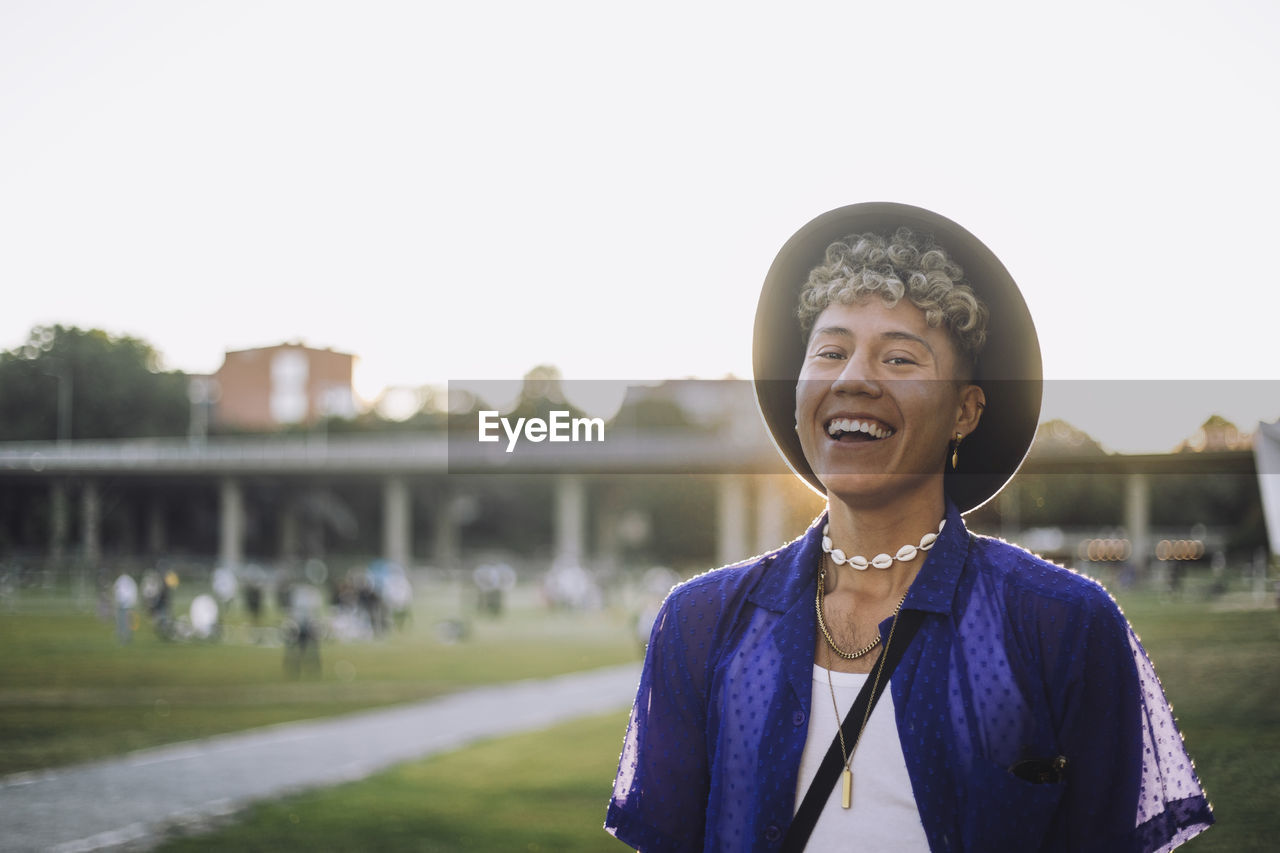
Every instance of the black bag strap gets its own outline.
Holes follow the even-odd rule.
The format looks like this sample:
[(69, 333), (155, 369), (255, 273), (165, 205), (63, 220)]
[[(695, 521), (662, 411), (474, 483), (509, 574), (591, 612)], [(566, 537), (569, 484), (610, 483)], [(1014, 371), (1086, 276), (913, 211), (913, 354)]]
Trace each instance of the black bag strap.
[[(847, 739), (850, 756), (856, 748), (863, 719), (867, 717), (888, 685), (893, 671), (901, 660), (924, 619), (924, 611), (906, 610), (900, 614), (891, 646), (884, 651), (866, 680), (841, 726), (845, 732), (852, 732), (852, 739)], [(800, 853), (804, 848), (843, 768), (845, 759), (838, 732), (814, 777), (789, 827), (782, 846), (783, 853)], [(877, 685), (873, 696), (872, 684)]]

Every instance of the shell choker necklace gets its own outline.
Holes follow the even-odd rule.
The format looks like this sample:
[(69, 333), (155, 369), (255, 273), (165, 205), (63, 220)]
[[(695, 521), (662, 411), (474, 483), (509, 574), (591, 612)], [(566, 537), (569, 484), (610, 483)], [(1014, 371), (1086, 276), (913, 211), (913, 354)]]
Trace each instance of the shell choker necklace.
[(855, 555), (847, 557), (842, 550), (833, 548), (833, 544), (829, 534), (829, 523), (823, 526), (821, 546), (824, 551), (836, 565), (849, 565), (856, 570), (864, 571), (870, 566), (883, 570), (889, 569), (895, 561), (908, 562), (914, 559), (920, 551), (930, 551), (945, 526), (947, 519), (943, 518), (936, 533), (932, 532), (926, 533), (921, 539), (918, 546), (904, 545), (893, 555), (882, 553), (869, 560), (865, 556)]
[[(833, 548), (829, 533), (829, 524), (824, 526), (822, 541), (823, 552), (837, 565), (849, 564), (856, 569), (865, 571), (869, 565), (881, 569), (888, 569), (897, 561), (907, 562), (915, 558), (920, 551), (927, 551), (932, 548), (946, 524), (945, 517), (939, 524), (937, 533), (927, 533), (922, 537), (918, 546), (905, 545), (893, 556), (883, 553), (870, 560), (858, 555), (846, 558), (842, 551)], [(843, 650), (836, 644), (825, 623), (824, 612), (824, 595), (826, 568), (824, 563), (820, 569), (815, 600), (817, 624), (830, 649), (847, 660), (855, 660), (868, 654), (881, 643), (879, 633), (869, 644), (853, 652)], [(893, 611), (894, 625), (906, 597), (905, 592)]]

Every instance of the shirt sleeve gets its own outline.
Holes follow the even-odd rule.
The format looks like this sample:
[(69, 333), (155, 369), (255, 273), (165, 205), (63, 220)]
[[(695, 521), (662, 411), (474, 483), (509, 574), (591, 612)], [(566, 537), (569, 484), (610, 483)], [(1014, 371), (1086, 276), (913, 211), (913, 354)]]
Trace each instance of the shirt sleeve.
[(678, 591), (669, 596), (654, 622), (638, 692), (624, 743), (605, 828), (619, 839), (640, 851), (694, 851), (702, 850), (709, 779), (706, 744), (706, 705), (705, 676), (708, 639), (682, 620)]
[(1065, 830), (1071, 838), (1067, 849), (1101, 849), (1147, 853), (1170, 850), (1212, 825), (1212, 813), (1156, 673), (1132, 628), (1109, 595), (1099, 588), (1083, 621), (1086, 631), (1070, 659), (1072, 669), (1060, 732), (1062, 752), (1068, 758)]

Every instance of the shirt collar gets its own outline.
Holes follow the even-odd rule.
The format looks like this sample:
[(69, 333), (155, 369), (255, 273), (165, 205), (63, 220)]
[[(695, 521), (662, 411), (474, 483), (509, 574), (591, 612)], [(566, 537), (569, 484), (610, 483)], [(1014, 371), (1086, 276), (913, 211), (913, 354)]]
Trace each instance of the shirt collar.
[[(762, 557), (764, 568), (759, 582), (748, 597), (754, 604), (784, 613), (802, 596), (811, 597), (821, 554), (821, 532), (828, 519), (825, 511), (801, 537), (779, 550)], [(903, 608), (948, 614), (952, 608), (963, 566), (968, 554), (969, 536), (957, 506), (948, 498), (946, 502), (946, 525), (933, 546), (925, 563), (910, 589)]]
[(946, 525), (928, 553), (928, 557), (913, 583), (903, 604), (904, 608), (945, 614), (951, 612), (963, 567), (968, 555), (970, 537), (957, 506), (948, 498), (946, 504)]
[(794, 541), (762, 558), (763, 568), (760, 579), (748, 597), (754, 604), (778, 612), (785, 612), (802, 596), (810, 595), (816, 581), (821, 551), (821, 532), (828, 515), (824, 512), (813, 522), (808, 530)]

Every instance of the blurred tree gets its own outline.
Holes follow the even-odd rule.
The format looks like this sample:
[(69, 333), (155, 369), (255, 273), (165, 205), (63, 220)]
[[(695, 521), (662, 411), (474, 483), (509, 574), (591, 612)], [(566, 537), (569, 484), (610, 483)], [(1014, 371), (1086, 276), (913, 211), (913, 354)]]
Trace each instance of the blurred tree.
[(706, 432), (712, 431), (708, 425), (698, 423), (671, 394), (660, 393), (665, 389), (651, 389), (641, 387), (630, 393), (613, 419), (612, 425), (633, 430), (646, 429), (677, 429)]
[(25, 345), (0, 354), (0, 440), (44, 440), (186, 435), (189, 421), (188, 376), (178, 371), (161, 371), (160, 354), (144, 341), (128, 336), (115, 337), (106, 332), (56, 325), (33, 328)]
[(567, 401), (562, 387), (563, 377), (558, 368), (548, 365), (540, 365), (533, 368), (524, 375), (520, 399), (515, 408), (507, 417), (512, 418), (538, 418), (548, 420), (552, 411), (567, 411), (570, 417), (580, 417), (584, 415), (583, 411)]

